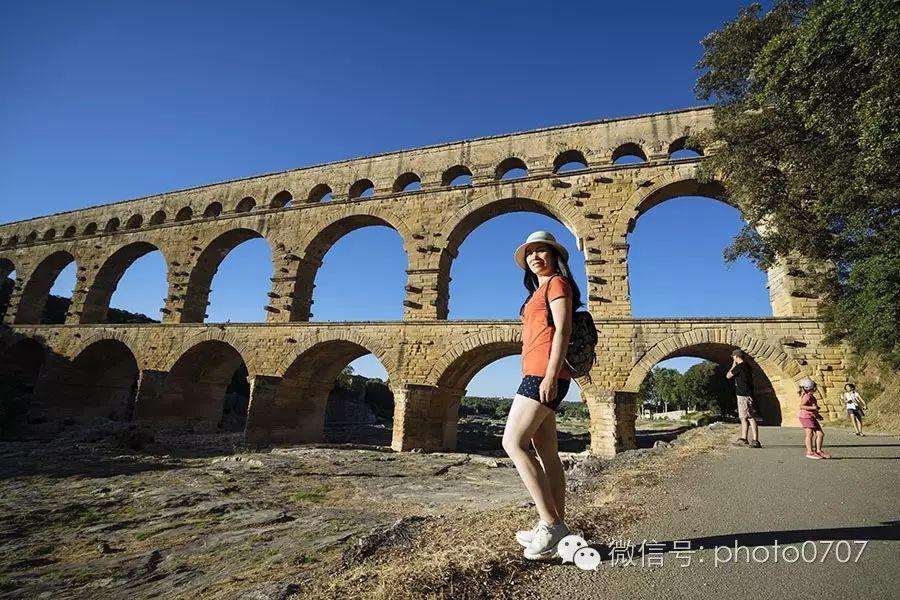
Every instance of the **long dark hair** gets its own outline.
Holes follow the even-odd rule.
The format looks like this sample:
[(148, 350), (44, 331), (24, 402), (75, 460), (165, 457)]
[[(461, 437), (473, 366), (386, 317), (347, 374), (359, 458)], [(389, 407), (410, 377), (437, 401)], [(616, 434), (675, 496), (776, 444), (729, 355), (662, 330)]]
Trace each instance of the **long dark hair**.
[[(548, 244), (547, 246), (551, 251), (554, 256), (558, 274), (566, 280), (570, 286), (572, 291), (572, 310), (574, 311), (583, 306), (580, 290), (571, 273), (567, 260), (563, 259), (555, 247)], [(528, 294), (520, 309), (520, 317), (525, 306), (539, 286), (538, 276), (527, 268), (527, 262), (524, 274), (523, 282)]]

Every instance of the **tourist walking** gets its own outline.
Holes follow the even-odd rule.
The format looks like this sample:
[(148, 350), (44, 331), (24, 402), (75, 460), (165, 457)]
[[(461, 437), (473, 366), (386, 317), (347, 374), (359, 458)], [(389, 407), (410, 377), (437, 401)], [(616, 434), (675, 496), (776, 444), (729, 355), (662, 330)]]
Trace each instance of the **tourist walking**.
[(820, 423), (822, 418), (815, 394), (818, 385), (810, 379), (804, 379), (799, 382), (800, 388), (798, 392), (801, 398), (799, 418), (801, 425), (805, 431), (806, 458), (813, 459), (827, 459), (832, 457), (823, 451), (824, 432)]
[(844, 387), (843, 399), (847, 413), (855, 429), (855, 435), (859, 436), (863, 436), (862, 427), (862, 420), (864, 413), (865, 404), (861, 396), (856, 390), (856, 386), (851, 383), (847, 383)]
[(741, 349), (735, 349), (732, 353), (732, 365), (726, 375), (727, 379), (734, 380), (738, 414), (741, 424), (741, 436), (735, 441), (739, 445), (744, 445), (754, 448), (760, 448), (757, 419), (758, 413), (753, 394), (752, 372)]
[[(565, 476), (558, 452), (555, 412), (570, 387), (571, 376), (564, 363), (572, 327), (573, 311), (581, 305), (580, 292), (569, 271), (567, 250), (547, 231), (535, 231), (515, 252), (515, 260), (524, 271), (524, 284), (529, 294), (520, 310), (522, 329), (522, 379), (509, 413), (503, 436), (503, 448), (512, 460), (537, 509), (539, 520), (532, 531), (518, 531), (515, 538), (523, 546), (525, 559), (536, 560), (553, 558), (559, 541), (570, 533), (565, 523)], [(540, 462), (530, 452), (529, 445), (533, 445)]]

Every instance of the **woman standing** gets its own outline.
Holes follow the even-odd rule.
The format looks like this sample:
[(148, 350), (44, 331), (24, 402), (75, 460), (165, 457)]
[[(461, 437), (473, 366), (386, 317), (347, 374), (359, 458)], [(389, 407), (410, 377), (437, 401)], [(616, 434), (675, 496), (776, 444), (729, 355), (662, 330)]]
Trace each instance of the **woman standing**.
[[(569, 388), (571, 377), (564, 364), (572, 325), (572, 312), (581, 305), (580, 294), (568, 267), (568, 252), (549, 232), (536, 231), (515, 252), (515, 261), (525, 271), (524, 283), (529, 295), (520, 310), (522, 325), (522, 381), (514, 398), (503, 434), (503, 447), (512, 460), (537, 509), (539, 521), (532, 531), (518, 531), (515, 538), (523, 546), (525, 559), (536, 560), (553, 558), (559, 541), (570, 533), (564, 522), (565, 510), (565, 478), (558, 452), (555, 412)], [(529, 443), (535, 447), (540, 463), (529, 451)]]
[(863, 409), (865, 408), (861, 395), (856, 390), (856, 386), (851, 383), (847, 383), (844, 387), (845, 391), (843, 394), (843, 398), (848, 416), (850, 417), (855, 429), (855, 435), (859, 436), (863, 436), (862, 427), (862, 418), (864, 415)]

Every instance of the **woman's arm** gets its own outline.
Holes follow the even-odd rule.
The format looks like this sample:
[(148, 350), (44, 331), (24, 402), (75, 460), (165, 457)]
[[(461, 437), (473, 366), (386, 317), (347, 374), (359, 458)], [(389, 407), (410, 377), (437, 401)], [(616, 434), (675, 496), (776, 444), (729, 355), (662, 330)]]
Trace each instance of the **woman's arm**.
[(571, 318), (571, 297), (566, 296), (557, 298), (550, 302), (550, 308), (554, 324), (558, 324), (555, 329), (551, 345), (551, 351), (546, 372), (539, 389), (541, 403), (549, 403), (555, 398), (556, 390), (556, 380), (564, 362), (572, 327)]

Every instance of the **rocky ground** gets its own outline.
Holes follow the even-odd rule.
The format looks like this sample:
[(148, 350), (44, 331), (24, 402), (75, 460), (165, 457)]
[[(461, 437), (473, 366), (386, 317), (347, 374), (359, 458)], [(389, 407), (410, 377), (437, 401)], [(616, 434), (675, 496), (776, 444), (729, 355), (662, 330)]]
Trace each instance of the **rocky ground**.
[[(281, 598), (296, 595), (321, 597), (329, 588), (345, 596), (368, 595), (366, 577), (394, 569), (393, 560), (409, 561), (422, 551), (435, 561), (441, 554), (422, 547), (422, 536), (468, 519), (497, 521), (491, 515), (530, 520), (529, 499), (511, 463), (498, 452), (500, 423), (462, 422), (459, 453), (395, 453), (375, 442), (367, 445), (325, 444), (255, 450), (242, 448), (238, 435), (157, 436), (151, 443), (138, 432), (96, 427), (59, 436), (52, 441), (24, 440), (0, 442), (0, 598)], [(608, 462), (569, 452), (565, 457), (572, 489), (589, 484), (603, 469), (643, 458), (663, 449), (637, 451)], [(369, 426), (368, 441), (389, 441), (389, 431)], [(338, 442), (353, 436), (347, 430), (331, 432), (328, 439)], [(570, 442), (586, 434), (562, 434)], [(348, 572), (361, 575), (339, 582)]]

